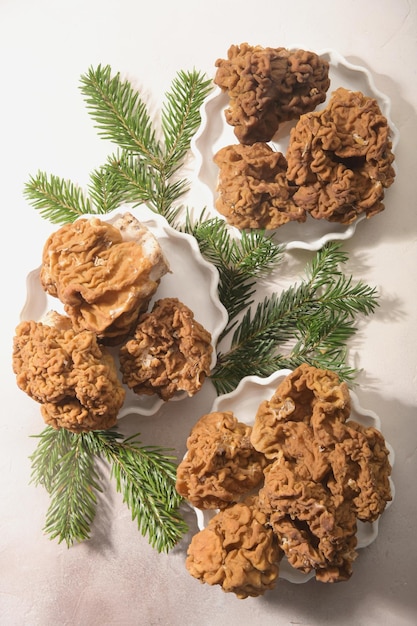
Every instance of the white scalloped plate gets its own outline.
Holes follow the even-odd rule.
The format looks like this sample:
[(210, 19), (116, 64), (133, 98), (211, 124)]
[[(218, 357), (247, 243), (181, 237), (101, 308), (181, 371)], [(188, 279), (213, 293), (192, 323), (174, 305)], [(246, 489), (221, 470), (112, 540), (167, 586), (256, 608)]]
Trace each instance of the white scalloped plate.
[[(194, 237), (180, 232), (170, 227), (165, 219), (144, 206), (134, 207), (123, 205), (116, 210), (107, 214), (94, 216), (111, 223), (122, 213), (129, 211), (152, 232), (158, 240), (170, 266), (171, 273), (164, 276), (150, 305), (157, 299), (168, 297), (176, 297), (192, 310), (196, 320), (200, 323), (211, 333), (213, 348), (212, 368), (216, 362), (216, 346), (219, 336), (227, 322), (227, 313), (218, 296), (218, 273), (214, 266), (203, 258)], [(27, 277), (27, 294), (25, 303), (19, 319), (39, 321), (50, 310), (63, 312), (62, 303), (45, 293), (40, 282), (40, 266), (29, 273)], [(126, 388), (126, 399), (119, 413), (119, 419), (131, 414), (154, 415), (165, 402), (156, 395), (148, 396), (143, 395), (139, 396)], [(187, 397), (185, 392), (174, 396), (171, 400), (180, 400)], [(117, 361), (117, 348), (110, 348)]]
[[(237, 387), (233, 392), (219, 396), (214, 401), (211, 412), (220, 411), (218, 412), (232, 411), (238, 420), (249, 425), (253, 425), (255, 416), (260, 403), (271, 398), (277, 387), (292, 370), (280, 370), (265, 379), (257, 376), (249, 376), (242, 379)], [(367, 427), (373, 427), (381, 431), (381, 422), (379, 417), (372, 411), (362, 408), (355, 393), (350, 391), (352, 407), (350, 418)], [(378, 534), (378, 521), (371, 523), (358, 522), (357, 538), (358, 542), (356, 547), (360, 549), (370, 545), (376, 538)], [(292, 567), (284, 557), (280, 565), (280, 577), (292, 583), (304, 583), (314, 577), (314, 570), (307, 575)], [(204, 528), (217, 511), (210, 510), (202, 510), (192, 507), (196, 513), (198, 526), (200, 530)], [(394, 452), (390, 444), (386, 442), (389, 453), (389, 459), (392, 467), (394, 463)], [(390, 484), (393, 500), (395, 493), (394, 485), (390, 477)], [(387, 508), (391, 505), (392, 501), (387, 503)]]
[[(195, 183), (200, 185), (202, 197), (209, 216), (223, 218), (215, 209), (216, 191), (218, 176), (218, 168), (212, 158), (221, 147), (238, 143), (232, 127), (225, 121), (224, 110), (228, 105), (228, 96), (217, 86), (204, 102), (201, 111), (201, 125), (193, 139), (191, 148), (195, 159)], [(395, 151), (399, 138), (399, 133), (391, 118), (391, 103), (389, 98), (376, 88), (371, 73), (363, 67), (349, 63), (344, 57), (334, 50), (324, 50), (317, 53), (330, 64), (329, 74), (331, 82), (326, 101), (315, 109), (319, 110), (327, 106), (331, 93), (339, 87), (361, 92), (376, 99), (391, 128), (393, 151)], [(313, 218), (309, 215), (305, 223), (290, 222), (277, 229), (274, 238), (286, 245), (287, 250), (294, 249), (318, 250), (330, 240), (345, 240), (352, 237), (359, 223), (365, 219), (363, 215), (350, 225), (343, 225)], [(274, 149), (285, 153), (288, 146), (290, 129), (296, 124), (292, 121), (281, 125), (270, 144)], [(240, 235), (238, 229), (234, 228), (235, 235)]]

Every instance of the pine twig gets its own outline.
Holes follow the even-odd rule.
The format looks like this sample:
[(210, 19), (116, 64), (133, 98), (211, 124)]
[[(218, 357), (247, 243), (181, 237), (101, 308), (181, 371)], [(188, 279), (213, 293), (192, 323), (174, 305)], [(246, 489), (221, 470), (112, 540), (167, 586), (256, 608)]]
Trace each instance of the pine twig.
[(173, 180), (173, 176), (181, 166), (190, 146), (191, 140), (201, 121), (200, 108), (211, 87), (211, 82), (198, 72), (179, 72), (172, 82), (171, 88), (165, 95), (165, 100), (162, 111), (162, 122), (163, 142), (158, 141), (155, 129), (150, 118), (146, 105), (139, 94), (127, 80), (123, 81), (119, 73), (112, 77), (111, 67), (99, 65), (96, 69), (92, 68), (81, 78), (81, 89), (90, 112), (102, 137), (116, 143), (122, 152), (122, 157), (113, 160), (110, 164), (123, 192), (123, 200), (138, 204), (144, 202), (152, 209), (173, 221), (176, 215), (172, 213), (173, 204), (190, 188), (186, 179)]
[(181, 499), (175, 488), (176, 474), (176, 466), (174, 462), (174, 458), (168, 455), (166, 450), (155, 446), (149, 447), (141, 446), (136, 435), (127, 439), (122, 442), (118, 441), (120, 434), (101, 432), (96, 435), (100, 451), (110, 464), (112, 469), (112, 475), (115, 479), (117, 490), (123, 494), (123, 499), (132, 513), (132, 519), (137, 521), (139, 529), (143, 535), (147, 535), (150, 543), (158, 552), (169, 551), (181, 538), (187, 529), (187, 525), (181, 517), (178, 511)]
[(228, 323), (220, 338), (225, 337), (235, 325), (235, 321), (238, 315), (253, 303), (252, 297), (255, 293), (257, 280), (266, 275), (279, 265), (283, 257), (284, 247), (276, 243), (262, 231), (243, 232), (240, 241), (232, 237), (226, 223), (219, 218), (203, 220), (204, 211), (200, 220), (193, 224), (188, 214), (183, 230), (194, 236), (198, 243), (202, 254), (207, 260), (215, 265), (219, 272), (219, 297), (228, 312), (229, 318)]
[(165, 177), (169, 178), (180, 166), (190, 147), (191, 140), (199, 126), (201, 121), (200, 109), (206, 97), (212, 88), (212, 81), (199, 72), (195, 71), (189, 72), (180, 71), (174, 79), (169, 90), (165, 95), (165, 100), (162, 112), (162, 128), (164, 139), (164, 163)]
[[(277, 369), (294, 368), (303, 362), (336, 370), (343, 379), (353, 378), (355, 370), (346, 365), (346, 343), (356, 330), (354, 322), (358, 314), (369, 315), (377, 305), (375, 290), (344, 275), (340, 266), (348, 259), (338, 244), (329, 244), (319, 251), (307, 267), (304, 280), (279, 294), (269, 296), (252, 310), (257, 281), (278, 266), (284, 249), (260, 231), (244, 232), (239, 240), (233, 239), (223, 219), (202, 220), (192, 225), (188, 215), (185, 226), (176, 223), (179, 207), (174, 205), (188, 188), (188, 181), (177, 176), (200, 120), (200, 107), (212, 84), (197, 72), (180, 72), (173, 82), (162, 111), (162, 140), (158, 140), (145, 103), (129, 82), (121, 80), (120, 73), (113, 76), (110, 67), (98, 65), (81, 77), (81, 91), (100, 135), (118, 145), (118, 153), (110, 157), (105, 165), (92, 172), (87, 195), (70, 181), (40, 172), (28, 181), (24, 194), (42, 216), (57, 224), (73, 221), (84, 213), (107, 213), (124, 201), (135, 205), (144, 203), (168, 219), (172, 226), (196, 236), (202, 255), (217, 267), (219, 274), (219, 295), (229, 314), (229, 322), (220, 339), (220, 344), (233, 332), (230, 348), (218, 354), (218, 361), (211, 378), (219, 394), (232, 391), (244, 376), (251, 374), (266, 376)], [(187, 528), (177, 509), (181, 500), (175, 489), (175, 461), (163, 448), (142, 446), (136, 437), (125, 439), (115, 431), (98, 431), (77, 435), (65, 430), (56, 431), (48, 427), (39, 436), (39, 444), (32, 457), (32, 482), (44, 486), (51, 498), (44, 530), (52, 537), (69, 544), (88, 539), (96, 511), (97, 495), (102, 489), (96, 463), (98, 458), (108, 462), (118, 490), (142, 533), (158, 551), (168, 551), (180, 538)]]
[(101, 487), (91, 448), (91, 438), (89, 434), (76, 435), (64, 429), (56, 430), (47, 426), (38, 436), (40, 440), (37, 448), (31, 457), (32, 465), (32, 482), (37, 485), (43, 485), (47, 491), (51, 500), (46, 516), (45, 532), (53, 539), (58, 538), (58, 543), (64, 541), (69, 548), (74, 542), (80, 542), (90, 538), (90, 528), (95, 516), (97, 501), (96, 493), (101, 491)]
[(128, 80), (122, 80), (119, 72), (114, 77), (110, 66), (98, 65), (95, 69), (91, 66), (85, 75), (81, 76), (80, 89), (84, 97), (89, 113), (96, 123), (96, 127), (100, 136), (116, 144), (123, 149), (138, 155), (151, 165), (157, 169), (160, 164), (161, 149), (147, 109), (146, 104)]
[(24, 195), (35, 209), (39, 211), (41, 216), (56, 224), (62, 224), (73, 221), (84, 214), (93, 213), (94, 211), (90, 200), (79, 187), (69, 180), (64, 179), (55, 175), (48, 175), (47, 173), (39, 171), (36, 176), (31, 176), (24, 188)]
[(270, 375), (278, 366), (293, 368), (303, 362), (335, 370), (343, 380), (352, 380), (357, 371), (345, 365), (347, 340), (357, 331), (354, 322), (357, 315), (368, 315), (373, 312), (378, 304), (376, 290), (360, 282), (354, 284), (352, 278), (343, 274), (340, 264), (346, 262), (347, 256), (341, 251), (339, 243), (330, 243), (318, 252), (306, 269), (306, 278), (298, 284), (294, 284), (279, 294), (272, 294), (257, 305), (254, 312), (248, 308), (239, 324), (235, 329), (228, 352), (219, 352), (216, 366), (210, 377), (218, 393), (230, 392), (235, 388), (243, 376), (256, 374), (262, 376)]
[(122, 184), (121, 186), (117, 170), (108, 163), (92, 171), (90, 175), (90, 181), (88, 185), (89, 196), (98, 213), (103, 214), (108, 213), (119, 207), (123, 203), (127, 201), (127, 194)]
[(122, 435), (113, 431), (94, 431), (87, 433), (76, 434), (64, 429), (56, 430), (47, 426), (40, 435), (37, 448), (31, 457), (32, 465), (32, 483), (45, 487), (51, 499), (46, 518), (45, 531), (51, 539), (58, 538), (59, 544), (64, 540), (69, 548), (73, 543), (84, 541), (90, 537), (90, 528), (96, 513), (97, 493), (102, 491), (97, 468), (97, 459), (104, 459), (109, 463), (116, 485), (143, 535), (147, 535), (150, 544), (160, 552), (170, 550), (188, 529), (178, 510), (181, 500), (175, 488), (176, 468), (173, 457), (168, 455), (166, 450), (155, 446), (147, 447), (140, 445), (137, 435), (124, 439)]

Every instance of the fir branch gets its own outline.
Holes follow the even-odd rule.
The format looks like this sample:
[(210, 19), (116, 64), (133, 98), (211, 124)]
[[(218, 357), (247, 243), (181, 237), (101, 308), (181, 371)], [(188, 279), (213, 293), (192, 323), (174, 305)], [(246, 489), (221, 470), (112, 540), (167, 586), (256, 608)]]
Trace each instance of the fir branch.
[(122, 150), (108, 157), (106, 166), (110, 169), (118, 187), (122, 194), (123, 201), (134, 205), (151, 203), (154, 197), (154, 172), (150, 166), (135, 155), (125, 150)]
[(299, 332), (297, 341), (291, 351), (290, 358), (295, 358), (300, 362), (308, 362), (312, 365), (320, 368), (337, 370), (341, 379), (348, 381), (353, 381), (356, 371), (345, 363), (347, 355), (347, 343), (357, 330), (354, 321), (354, 316), (350, 316), (349, 312), (341, 308), (340, 310), (326, 310), (325, 314), (319, 309), (306, 319), (301, 318), (298, 325)]
[(119, 154), (111, 156), (105, 164), (91, 173), (88, 187), (89, 197), (72, 182), (40, 172), (29, 180), (25, 187), (25, 196), (44, 218), (59, 224), (73, 221), (85, 213), (107, 213), (125, 201), (136, 205), (144, 203), (173, 223), (179, 210), (174, 205), (189, 188), (189, 182), (185, 179), (174, 180), (173, 175), (181, 166), (190, 146), (190, 142), (200, 123), (200, 107), (211, 87), (211, 82), (198, 72), (179, 72), (173, 82), (162, 111), (162, 125), (164, 144), (159, 142), (145, 103), (129, 81), (122, 80), (119, 73), (113, 76), (111, 66), (99, 66), (95, 69), (91, 67), (80, 79), (80, 88), (91, 116), (95, 120), (99, 135), (117, 144), (120, 150)]
[(71, 437), (71, 433), (65, 429), (57, 430), (48, 426), (38, 435), (33, 436), (39, 439), (37, 446), (33, 454), (29, 457), (32, 464), (31, 482), (36, 485), (41, 485), (46, 489), (48, 493), (51, 493), (56, 473), (59, 468), (61, 458), (67, 453), (70, 447)]
[(114, 181), (116, 190), (120, 193), (119, 198), (121, 202), (129, 203), (134, 207), (141, 204), (145, 204), (154, 211), (163, 215), (170, 224), (174, 225), (175, 219), (182, 207), (174, 207), (175, 202), (188, 190), (188, 182), (184, 180), (172, 182), (167, 182), (163, 179), (146, 163), (127, 151), (121, 151), (110, 156), (105, 167), (110, 171), (110, 175)]
[(111, 167), (120, 175), (117, 179), (125, 200), (137, 204), (144, 202), (152, 209), (173, 221), (174, 217), (172, 212), (173, 204), (190, 188), (186, 179), (173, 180), (173, 174), (180, 168), (189, 149), (191, 140), (201, 121), (200, 107), (211, 87), (211, 82), (198, 72), (179, 72), (172, 82), (171, 89), (165, 94), (166, 98), (162, 111), (163, 145), (158, 141), (146, 105), (137, 92), (128, 81), (122, 81), (119, 73), (112, 77), (111, 67), (99, 65), (96, 69), (90, 68), (86, 75), (81, 76), (81, 90), (101, 136), (117, 144), (122, 150), (122, 157), (112, 161)]
[(88, 187), (89, 196), (96, 209), (97, 213), (104, 214), (112, 211), (126, 201), (126, 192), (120, 181), (117, 170), (107, 163), (91, 172), (90, 177), (90, 181)]
[(51, 539), (58, 538), (58, 543), (65, 541), (68, 547), (75, 543), (90, 538), (90, 528), (95, 516), (97, 500), (96, 493), (102, 491), (97, 470), (97, 459), (104, 459), (110, 464), (112, 475), (115, 479), (117, 490), (122, 493), (124, 501), (132, 512), (132, 519), (136, 519), (142, 534), (147, 535), (150, 544), (159, 551), (168, 551), (178, 542), (187, 528), (178, 511), (181, 499), (175, 488), (176, 468), (173, 457), (167, 454), (167, 450), (154, 446), (141, 446), (137, 436), (126, 438), (114, 431), (94, 431), (87, 433), (76, 434), (64, 429), (56, 430), (48, 426), (40, 435), (37, 448), (30, 458), (32, 462), (32, 483), (45, 487), (51, 499), (46, 518), (45, 530)]
[(342, 274), (342, 267), (348, 260), (348, 256), (346, 252), (342, 250), (340, 242), (331, 242), (317, 251), (310, 262), (306, 265), (305, 272), (305, 280), (309, 282), (317, 288), (326, 283), (328, 276), (336, 276)]
[(167, 551), (173, 547), (187, 530), (187, 526), (179, 514), (178, 509), (181, 499), (175, 488), (176, 474), (176, 468), (173, 457), (167, 456), (167, 451), (155, 446), (151, 447), (142, 447), (136, 436), (126, 439), (122, 442), (118, 441), (120, 435), (109, 432), (101, 432), (96, 435), (100, 451), (111, 465), (113, 475), (116, 481), (117, 490), (123, 494), (123, 500), (131, 511), (133, 520), (137, 520), (139, 530), (143, 535), (147, 534), (150, 543), (158, 552)]
[(162, 127), (164, 142), (163, 155), (160, 165), (156, 166), (159, 175), (155, 177), (155, 196), (151, 207), (166, 218), (171, 223), (175, 221), (176, 212), (173, 205), (189, 188), (188, 180), (181, 178), (173, 179), (176, 173), (182, 165), (190, 147), (192, 139), (201, 122), (200, 108), (211, 87), (211, 82), (200, 72), (186, 72), (182, 71), (177, 74), (172, 83), (170, 89), (165, 95), (165, 100), (162, 111)]
[(299, 342), (294, 351), (299, 353), (307, 346), (316, 350), (322, 353), (328, 352), (334, 349), (337, 350), (341, 348), (345, 351), (346, 342), (352, 337), (356, 330), (354, 323), (354, 318), (349, 316), (349, 313), (341, 308), (337, 311), (331, 310), (326, 311), (326, 315), (323, 315), (321, 309), (317, 309), (312, 315), (301, 317), (297, 325), (299, 333)]
[(31, 176), (24, 188), (24, 195), (34, 208), (39, 211), (42, 217), (56, 224), (62, 224), (73, 221), (81, 215), (94, 212), (90, 200), (79, 187), (69, 180), (39, 171), (36, 176)]
[(354, 284), (351, 276), (347, 277), (342, 270), (342, 266), (349, 260), (346, 252), (342, 250), (340, 242), (331, 242), (320, 249), (305, 268), (305, 282), (311, 286), (312, 291), (320, 293), (322, 302), (331, 309), (333, 303), (336, 310), (342, 309), (353, 315), (359, 312), (367, 315), (373, 312), (378, 304), (376, 289), (372, 288), (360, 281)]
[(107, 139), (128, 151), (138, 155), (155, 168), (160, 164), (161, 148), (158, 141), (145, 103), (138, 92), (134, 90), (130, 82), (122, 80), (118, 72), (114, 77), (110, 66), (98, 65), (96, 69), (90, 67), (86, 74), (82, 75), (80, 88), (91, 116), (95, 120), (98, 133), (102, 138)]
[[(348, 259), (338, 244), (329, 244), (319, 251), (307, 266), (304, 280), (277, 294), (267, 297), (252, 310), (257, 283), (279, 264), (284, 248), (260, 231), (245, 232), (237, 240), (222, 219), (200, 220), (192, 225), (188, 215), (185, 226), (177, 223), (179, 208), (176, 203), (188, 188), (188, 181), (177, 176), (200, 120), (200, 107), (211, 85), (199, 72), (180, 72), (173, 82), (162, 111), (162, 141), (158, 140), (145, 103), (129, 82), (121, 80), (120, 73), (113, 76), (109, 66), (99, 66), (81, 77), (81, 91), (101, 136), (117, 144), (119, 153), (110, 157), (105, 165), (92, 172), (87, 197), (74, 183), (40, 172), (26, 184), (25, 195), (42, 216), (55, 223), (66, 223), (86, 213), (106, 213), (122, 203), (145, 204), (168, 219), (174, 227), (194, 235), (205, 258), (216, 266), (219, 272), (219, 295), (229, 314), (229, 323), (220, 338), (220, 344), (234, 331), (228, 350), (219, 349), (217, 363), (211, 377), (219, 394), (233, 390), (244, 376), (255, 374), (266, 376), (278, 369), (293, 369), (303, 362), (337, 371), (342, 379), (352, 380), (356, 372), (346, 364), (347, 342), (356, 331), (354, 321), (358, 315), (369, 315), (377, 307), (376, 291), (361, 282), (355, 284), (340, 268)], [(70, 545), (88, 538), (96, 510), (97, 494), (101, 489), (96, 463), (99, 459), (108, 461), (117, 487), (142, 533), (158, 551), (168, 551), (180, 538), (187, 528), (178, 511), (181, 499), (175, 489), (175, 464), (163, 448), (142, 446), (136, 437), (125, 439), (115, 431), (99, 431), (78, 435), (66, 431), (47, 428), (40, 436), (38, 447), (32, 457), (32, 481), (45, 487), (51, 497), (45, 528), (47, 533)]]
[(91, 449), (90, 434), (76, 435), (64, 429), (56, 430), (48, 426), (39, 436), (40, 440), (38, 447), (34, 454), (30, 457), (32, 462), (32, 482), (43, 485), (49, 493), (51, 500), (46, 517), (46, 523), (44, 529), (51, 539), (58, 538), (58, 543), (65, 542), (69, 548), (74, 542), (83, 541), (90, 537), (90, 527), (95, 517), (97, 500), (96, 492), (101, 490), (98, 474), (95, 465), (95, 460)]
[(344, 310), (349, 315), (353, 316), (359, 313), (366, 315), (372, 314), (377, 306), (376, 294), (376, 288), (372, 288), (360, 281), (354, 284), (352, 276), (347, 277), (342, 275), (338, 277), (336, 276), (324, 283), (320, 291), (320, 300), (326, 308), (338, 311)]
[(173, 181), (157, 176), (154, 180), (154, 193), (149, 204), (150, 208), (165, 217), (168, 221), (172, 221), (172, 210), (175, 209), (174, 204), (189, 188), (189, 182), (185, 179), (181, 179)]
[(165, 175), (168, 179), (176, 171), (189, 150), (191, 141), (201, 122), (200, 109), (205, 99), (212, 87), (212, 81), (199, 72), (195, 71), (189, 72), (180, 71), (174, 79), (170, 89), (165, 95), (165, 100), (162, 112), (162, 127), (164, 139), (164, 163)]
[(254, 312), (249, 308), (234, 332), (229, 350), (223, 353), (219, 351), (217, 363), (211, 377), (218, 393), (228, 392), (235, 388), (243, 376), (255, 374), (262, 376), (270, 375), (279, 363), (289, 368), (303, 361), (337, 370), (342, 379), (353, 379), (356, 370), (345, 365), (347, 340), (357, 331), (353, 320), (360, 314), (366, 316), (373, 312), (378, 304), (376, 290), (360, 282), (353, 284), (352, 277), (343, 274), (339, 264), (346, 262), (347, 257), (340, 249), (340, 243), (330, 243), (318, 252), (306, 269), (306, 278), (299, 284), (292, 285), (279, 295), (273, 294), (257, 305)]
[(229, 314), (228, 324), (222, 333), (221, 338), (227, 335), (235, 324), (236, 317), (249, 306), (253, 303), (252, 297), (256, 291), (255, 287), (258, 280), (269, 273), (281, 262), (284, 250), (283, 246), (274, 242), (272, 237), (266, 237), (263, 231), (242, 232), (240, 241), (231, 235), (227, 225), (222, 219), (216, 218), (203, 220), (204, 211), (200, 220), (193, 224), (188, 213), (183, 230), (194, 236), (198, 242), (201, 253), (207, 260), (215, 265), (219, 272), (219, 297)]
[(253, 315), (250, 307), (246, 312), (238, 327), (235, 331), (232, 340), (232, 348), (236, 350), (243, 346), (247, 346), (251, 349), (257, 349), (258, 345), (263, 346), (270, 342), (279, 343), (290, 339), (298, 327), (300, 317), (308, 315), (311, 311), (311, 301), (309, 291), (303, 284), (298, 287), (293, 285), (279, 295), (275, 293), (265, 297), (263, 301), (257, 304)]
[(277, 361), (281, 364), (283, 360), (283, 354), (277, 354), (279, 346), (294, 337), (298, 330), (297, 325), (300, 315), (308, 315), (309, 303), (303, 287), (298, 288), (292, 287), (282, 293), (280, 297), (275, 294), (265, 297), (263, 301), (257, 304), (254, 312), (248, 308), (233, 335), (229, 350), (223, 353), (219, 351), (216, 365), (211, 375), (211, 379), (216, 389), (220, 393), (230, 392), (237, 386), (242, 377), (255, 374), (261, 376), (267, 376), (277, 369)]

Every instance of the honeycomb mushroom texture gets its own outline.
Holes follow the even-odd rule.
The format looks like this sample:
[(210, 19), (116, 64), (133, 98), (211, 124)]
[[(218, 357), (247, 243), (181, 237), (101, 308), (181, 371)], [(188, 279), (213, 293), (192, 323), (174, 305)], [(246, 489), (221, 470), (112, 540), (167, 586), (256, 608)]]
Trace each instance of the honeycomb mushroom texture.
[(277, 131), (282, 122), (298, 118), (301, 114), (314, 110), (317, 105), (325, 100), (330, 83), (329, 76), (329, 64), (313, 52), (302, 50), (289, 50), (283, 47), (274, 48), (270, 47), (252, 46), (247, 43), (230, 46), (226, 59), (218, 59), (215, 64), (217, 68), (214, 81), (229, 97), (229, 105), (225, 112), (227, 123), (233, 126), (238, 142), (246, 144), (270, 141)]
[(41, 404), (41, 412), (45, 423), (55, 428), (65, 428), (76, 433), (110, 428), (116, 424), (118, 413), (124, 401), (125, 392), (118, 378), (116, 366), (112, 356), (98, 342), (95, 334), (87, 330), (77, 331), (73, 329), (69, 319), (56, 315), (56, 325), (32, 321), (21, 322), (16, 329), (13, 347), (13, 367), (18, 386), (32, 398)]

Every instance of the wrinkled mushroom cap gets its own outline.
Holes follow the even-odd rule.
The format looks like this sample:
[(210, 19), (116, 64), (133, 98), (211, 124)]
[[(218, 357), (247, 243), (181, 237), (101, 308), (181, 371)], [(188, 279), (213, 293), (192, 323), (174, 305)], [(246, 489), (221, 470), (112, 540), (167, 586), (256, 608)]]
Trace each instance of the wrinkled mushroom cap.
[(178, 467), (176, 486), (178, 492), (195, 506), (205, 509), (222, 508), (237, 500), (241, 494), (249, 491), (259, 485), (263, 478), (263, 469), (266, 463), (264, 457), (255, 450), (250, 441), (251, 427), (241, 422), (230, 412), (214, 412), (201, 417), (192, 430), (187, 440), (187, 454)]
[(186, 566), (191, 575), (203, 582), (212, 585), (220, 585), (224, 592), (231, 592), (241, 599), (263, 595), (269, 589), (273, 588), (278, 578), (280, 553), (273, 531), (267, 525), (267, 517), (256, 507), (256, 499), (250, 498), (244, 502), (235, 504), (221, 512), (211, 519), (207, 527), (194, 536), (188, 549)]
[(55, 428), (65, 428), (77, 433), (92, 430), (108, 429), (116, 424), (117, 416), (125, 397), (125, 392), (118, 378), (116, 365), (112, 357), (97, 341), (95, 334), (88, 330), (74, 331), (68, 318), (55, 315), (56, 325), (32, 321), (21, 322), (16, 329), (13, 347), (13, 368), (19, 388), (26, 392), (29, 396), (41, 404), (41, 411), (45, 422)]
[(240, 144), (227, 146), (219, 150), (214, 157), (214, 162), (219, 166), (219, 176), (217, 190), (219, 194), (216, 203), (216, 208), (226, 219), (228, 223), (242, 230), (251, 228), (273, 230), (291, 221), (303, 222), (306, 218), (305, 211), (296, 206), (293, 200), (293, 196), (296, 191), (296, 187), (289, 184), (286, 177), (287, 163), (283, 154), (272, 150), (268, 144), (259, 142), (251, 145)]
[(352, 223), (361, 214), (370, 217), (383, 210), (384, 190), (394, 182), (395, 174), (392, 164), (394, 160), (388, 122), (381, 112), (376, 100), (361, 93), (340, 88), (333, 92), (329, 102), (325, 109), (303, 115), (291, 131), (287, 154), (288, 168), (287, 179), (298, 187), (293, 199), (297, 206), (316, 218), (348, 224)]
[(114, 342), (124, 338), (135, 324), (140, 313), (146, 309), (159, 284), (161, 278), (170, 269), (158, 242), (151, 232), (128, 212), (110, 224), (95, 217), (88, 219), (84, 218), (65, 225), (49, 237), (44, 246), (41, 271), (41, 283), (46, 292), (60, 299), (76, 330), (86, 329), (95, 332), (99, 338)]
[(210, 373), (212, 352), (211, 335), (195, 318), (191, 310), (176, 298), (164, 298), (156, 301), (151, 311), (141, 316), (131, 338), (119, 349), (120, 365), (123, 376), (123, 382), (136, 393), (148, 395), (157, 394), (165, 401), (171, 398), (178, 392), (185, 391), (191, 397), (201, 389), (205, 379)]
[(227, 123), (233, 126), (235, 134), (240, 143), (247, 144), (270, 141), (275, 134), (281, 122), (296, 119), (302, 114), (315, 109), (317, 105), (325, 100), (330, 83), (328, 74), (330, 65), (313, 52), (302, 50), (289, 50), (282, 47), (275, 48), (243, 44), (230, 46), (226, 59), (218, 59), (215, 64), (217, 68), (214, 81), (222, 90), (228, 93), (230, 102), (225, 114)]

